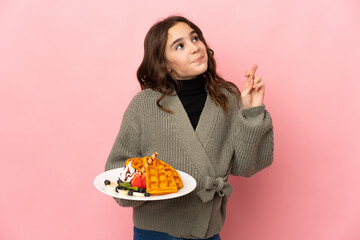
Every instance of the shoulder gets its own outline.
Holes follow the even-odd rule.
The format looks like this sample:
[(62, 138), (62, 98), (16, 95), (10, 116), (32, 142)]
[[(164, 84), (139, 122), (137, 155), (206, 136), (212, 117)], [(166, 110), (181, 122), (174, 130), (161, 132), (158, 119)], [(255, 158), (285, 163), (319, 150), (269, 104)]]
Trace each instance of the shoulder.
[(129, 105), (129, 106), (136, 107), (142, 106), (144, 104), (149, 102), (150, 101), (156, 100), (160, 97), (161, 93), (151, 89), (145, 89), (136, 94), (131, 101)]
[(137, 93), (133, 98), (127, 108), (125, 114), (127, 117), (134, 118), (137, 114), (137, 113), (141, 112), (145, 109), (146, 109), (149, 104), (156, 104), (156, 100), (160, 97), (161, 93), (151, 89), (146, 89)]
[(137, 93), (133, 98), (131, 102), (132, 103), (142, 103), (142, 102), (154, 99), (157, 99), (161, 94), (160, 92), (150, 89), (146, 89)]
[(230, 87), (233, 92), (230, 91), (224, 87), (221, 87), (220, 89), (221, 91), (226, 97), (230, 103), (237, 103), (239, 101), (240, 97), (240, 93), (239, 89), (234, 86), (230, 86)]
[(224, 87), (221, 87), (220, 90), (222, 94), (224, 94), (227, 100), (228, 108), (228, 110), (226, 114), (227, 118), (231, 118), (237, 115), (239, 110), (241, 106), (240, 93), (236, 87), (231, 86), (231, 91), (228, 89)]

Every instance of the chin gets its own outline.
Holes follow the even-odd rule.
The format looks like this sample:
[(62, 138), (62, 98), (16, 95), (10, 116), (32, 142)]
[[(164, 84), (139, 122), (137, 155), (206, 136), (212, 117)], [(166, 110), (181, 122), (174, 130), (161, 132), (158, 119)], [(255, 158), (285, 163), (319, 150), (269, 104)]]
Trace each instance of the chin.
[(202, 74), (206, 72), (208, 68), (208, 67), (207, 63), (206, 66), (204, 66), (200, 71), (199, 69), (199, 74), (198, 75)]

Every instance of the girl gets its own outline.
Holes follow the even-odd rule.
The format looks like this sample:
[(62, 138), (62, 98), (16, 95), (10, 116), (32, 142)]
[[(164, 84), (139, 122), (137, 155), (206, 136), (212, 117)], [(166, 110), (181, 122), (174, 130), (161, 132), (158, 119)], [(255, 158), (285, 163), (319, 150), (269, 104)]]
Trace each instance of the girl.
[(153, 201), (135, 201), (116, 199), (119, 205), (125, 207), (133, 207), (134, 239), (220, 239), (219, 235), (225, 220), (227, 201), (233, 190), (227, 180), (230, 174), (248, 177), (270, 165), (273, 159), (273, 130), (271, 117), (263, 105), (264, 93), (264, 84), (260, 76), (255, 76), (257, 65), (245, 74), (247, 79), (241, 94), (234, 84), (223, 79), (217, 74), (214, 53), (208, 46), (200, 29), (188, 19), (178, 16), (171, 16), (155, 24), (146, 35), (144, 43), (144, 58), (137, 72), (137, 77), (142, 89), (133, 99), (124, 114), (120, 130), (106, 164), (106, 170), (125, 166), (125, 161), (129, 158), (149, 156), (156, 151), (160, 153), (159, 158), (177, 169), (193, 176), (197, 182), (196, 190), (185, 196), (169, 200)]

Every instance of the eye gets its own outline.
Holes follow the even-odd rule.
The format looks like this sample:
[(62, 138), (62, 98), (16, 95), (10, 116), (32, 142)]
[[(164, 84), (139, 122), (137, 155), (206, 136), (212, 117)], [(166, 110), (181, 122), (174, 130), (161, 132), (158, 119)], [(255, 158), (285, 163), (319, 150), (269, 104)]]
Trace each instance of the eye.
[(199, 37), (198, 36), (194, 36), (192, 40), (194, 41), (192, 42), (195, 42), (199, 41)]
[(177, 46), (176, 44), (175, 50), (179, 50), (183, 48), (183, 44), (178, 44)]

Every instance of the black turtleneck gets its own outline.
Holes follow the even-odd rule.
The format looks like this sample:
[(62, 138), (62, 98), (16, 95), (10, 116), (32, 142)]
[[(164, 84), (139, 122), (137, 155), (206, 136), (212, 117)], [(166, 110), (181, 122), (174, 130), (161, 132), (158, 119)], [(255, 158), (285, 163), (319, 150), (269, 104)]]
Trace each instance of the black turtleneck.
[(205, 104), (207, 93), (205, 89), (206, 79), (202, 76), (198, 76), (197, 78), (188, 80), (178, 80), (180, 85), (180, 89), (176, 89), (179, 98), (189, 118), (194, 130), (195, 130), (199, 120), (200, 116)]

